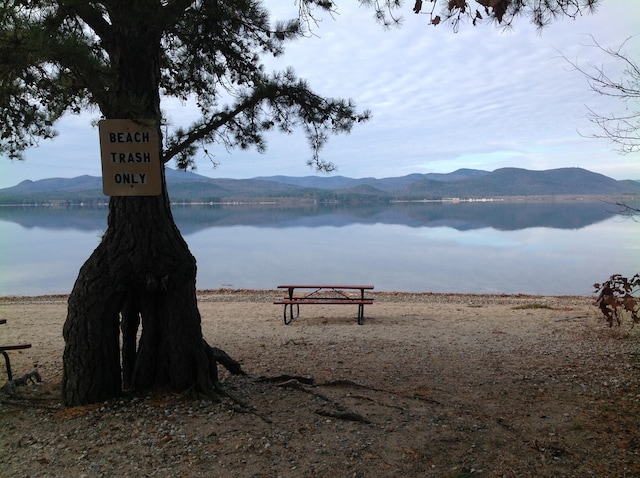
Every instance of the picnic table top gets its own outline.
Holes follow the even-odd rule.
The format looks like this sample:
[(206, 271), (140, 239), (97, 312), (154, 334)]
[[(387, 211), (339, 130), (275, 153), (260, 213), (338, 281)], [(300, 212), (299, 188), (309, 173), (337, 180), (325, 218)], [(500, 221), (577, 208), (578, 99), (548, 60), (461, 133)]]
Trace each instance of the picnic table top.
[(278, 285), (277, 287), (281, 289), (357, 289), (361, 290), (368, 289), (374, 289), (374, 285), (331, 285), (325, 284), (321, 285), (305, 284), (296, 284), (294, 285)]

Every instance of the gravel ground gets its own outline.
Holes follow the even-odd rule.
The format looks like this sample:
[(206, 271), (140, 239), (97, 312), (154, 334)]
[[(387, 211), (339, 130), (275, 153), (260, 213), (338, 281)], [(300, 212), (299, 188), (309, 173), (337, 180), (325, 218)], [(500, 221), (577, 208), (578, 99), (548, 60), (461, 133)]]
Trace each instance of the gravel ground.
[(20, 387), (18, 396), (0, 395), (0, 477), (175, 477), (200, 476), (267, 477), (471, 477), (640, 477), (640, 352), (637, 329), (608, 329), (588, 297), (563, 297), (374, 293), (375, 304), (367, 309), (365, 324), (359, 327), (344, 308), (310, 308), (289, 327), (282, 324), (282, 310), (270, 303), (282, 292), (221, 290), (199, 293), (204, 335), (242, 362), (249, 375), (235, 378), (222, 371), (223, 386), (237, 398), (211, 402), (192, 391), (177, 393), (163, 389), (93, 405), (66, 409), (60, 405), (62, 340), (59, 336), (65, 313), (66, 296), (0, 298), (0, 317), (8, 319), (8, 337), (33, 337), (34, 349), (15, 356), (16, 370), (25, 371), (36, 361), (44, 382)]

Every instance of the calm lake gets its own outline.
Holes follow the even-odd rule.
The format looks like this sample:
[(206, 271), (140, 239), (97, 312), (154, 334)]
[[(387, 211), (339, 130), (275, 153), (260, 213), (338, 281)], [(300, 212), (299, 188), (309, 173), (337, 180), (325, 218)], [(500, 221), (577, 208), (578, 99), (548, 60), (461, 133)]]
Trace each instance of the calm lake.
[[(615, 215), (616, 206), (602, 202), (495, 203), (416, 203), (385, 206), (339, 207), (174, 206), (175, 219), (198, 262), (197, 288), (272, 289), (282, 283), (369, 283), (384, 291), (577, 295), (591, 295), (593, 283), (603, 281), (616, 272), (630, 277), (640, 271), (640, 222)], [(97, 245), (106, 226), (107, 208), (0, 207), (0, 296), (70, 293), (80, 267)]]

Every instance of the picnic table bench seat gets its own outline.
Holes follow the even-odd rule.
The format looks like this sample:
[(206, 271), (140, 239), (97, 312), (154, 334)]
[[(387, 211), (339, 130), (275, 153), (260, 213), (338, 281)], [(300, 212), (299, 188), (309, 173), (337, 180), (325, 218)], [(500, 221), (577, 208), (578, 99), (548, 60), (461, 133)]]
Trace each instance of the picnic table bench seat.
[[(11, 368), (11, 364), (9, 356), (7, 352), (12, 351), (27, 349), (31, 348), (33, 346), (29, 343), (24, 343), (22, 344), (0, 345), (0, 354), (2, 354), (4, 358), (5, 362), (8, 379), (9, 383), (13, 380), (13, 376)], [(6, 324), (6, 319), (0, 319), (0, 325)]]

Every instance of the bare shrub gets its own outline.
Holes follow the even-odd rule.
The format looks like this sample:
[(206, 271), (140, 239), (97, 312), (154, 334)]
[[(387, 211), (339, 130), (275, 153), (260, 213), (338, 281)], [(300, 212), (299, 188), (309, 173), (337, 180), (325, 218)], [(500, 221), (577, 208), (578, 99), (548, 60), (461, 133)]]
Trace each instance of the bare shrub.
[(640, 299), (638, 296), (640, 292), (640, 274), (636, 274), (630, 279), (626, 278), (619, 274), (615, 274), (602, 284), (594, 283), (595, 293), (598, 294), (596, 304), (602, 312), (610, 327), (614, 325), (620, 326), (624, 315), (630, 315), (633, 324), (640, 322), (639, 314), (640, 312)]

